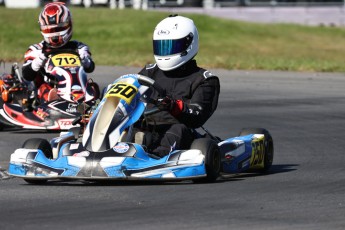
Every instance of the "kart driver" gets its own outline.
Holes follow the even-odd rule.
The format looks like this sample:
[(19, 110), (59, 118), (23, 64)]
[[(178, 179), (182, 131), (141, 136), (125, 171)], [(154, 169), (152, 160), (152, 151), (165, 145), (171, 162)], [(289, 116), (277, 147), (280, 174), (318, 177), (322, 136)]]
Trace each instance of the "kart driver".
[(49, 3), (45, 5), (39, 16), (39, 22), (41, 34), (43, 35), (44, 40), (37, 44), (31, 45), (24, 55), (25, 60), (23, 65), (22, 72), (24, 79), (28, 81), (34, 81), (35, 86), (36, 88), (34, 94), (29, 96), (26, 110), (29, 111), (33, 109), (33, 103), (37, 96), (39, 100), (48, 101), (49, 93), (52, 88), (52, 86), (46, 82), (49, 80), (45, 78), (45, 74), (44, 65), (47, 59), (45, 54), (59, 49), (64, 50), (71, 50), (79, 53), (85, 72), (89, 73), (93, 72), (95, 65), (91, 57), (91, 54), (88, 46), (78, 41), (70, 41), (72, 34), (72, 18), (69, 9), (61, 2), (55, 2), (53, 3)]
[(188, 18), (176, 15), (171, 15), (158, 23), (153, 33), (153, 46), (154, 56), (156, 63), (148, 65), (138, 73), (151, 78), (166, 91), (166, 97), (161, 97), (157, 91), (153, 90), (148, 91), (148, 97), (158, 101), (157, 106), (161, 111), (149, 117), (155, 122), (148, 122), (150, 128), (159, 134), (157, 138), (153, 138), (152, 144), (148, 146), (150, 153), (159, 158), (164, 156), (174, 149), (185, 149), (189, 148), (194, 139), (193, 129), (201, 127), (211, 116), (217, 107), (220, 89), (219, 78), (208, 71), (199, 67), (194, 59), (199, 49), (199, 38), (197, 29), (193, 21)]

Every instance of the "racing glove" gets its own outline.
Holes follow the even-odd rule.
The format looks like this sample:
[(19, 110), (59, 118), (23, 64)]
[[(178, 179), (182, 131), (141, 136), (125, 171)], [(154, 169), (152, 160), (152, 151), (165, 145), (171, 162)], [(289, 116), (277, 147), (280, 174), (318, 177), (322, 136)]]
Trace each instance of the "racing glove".
[(32, 69), (36, 72), (40, 70), (40, 69), (44, 64), (47, 58), (42, 52), (41, 54), (32, 61), (31, 65)]
[(92, 62), (91, 59), (90, 55), (87, 49), (83, 48), (81, 49), (79, 49), (78, 52), (82, 62), (82, 64), (85, 69), (88, 69), (90, 66)]
[(183, 111), (183, 101), (181, 100), (176, 100), (174, 99), (170, 96), (166, 96), (163, 98), (158, 98), (156, 106), (162, 111), (167, 111), (171, 113), (172, 115), (176, 117), (177, 116)]
[(165, 96), (164, 98), (160, 98), (157, 100), (157, 104), (156, 104), (159, 109), (159, 110), (164, 111), (168, 111), (172, 110), (173, 107), (175, 103), (175, 100), (169, 96)]
[(85, 69), (86, 69), (90, 68), (91, 64), (91, 58), (89, 57), (84, 57), (86, 58), (82, 59), (82, 64)]

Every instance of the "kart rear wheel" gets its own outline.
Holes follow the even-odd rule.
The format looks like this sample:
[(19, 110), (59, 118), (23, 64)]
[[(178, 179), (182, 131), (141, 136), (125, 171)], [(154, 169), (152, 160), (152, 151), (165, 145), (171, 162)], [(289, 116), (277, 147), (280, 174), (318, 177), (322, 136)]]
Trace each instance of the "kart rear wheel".
[(274, 154), (274, 150), (273, 139), (269, 132), (266, 129), (262, 128), (244, 128), (246, 129), (242, 129), (239, 135), (239, 136), (243, 136), (251, 134), (264, 134), (265, 138), (265, 142), (264, 144), (265, 148), (264, 159), (264, 168), (260, 169), (259, 171), (262, 173), (267, 173), (271, 166), (272, 166)]
[(193, 182), (200, 183), (207, 183), (216, 181), (216, 180), (219, 176), (221, 168), (221, 159), (219, 147), (215, 141), (208, 138), (199, 138), (201, 139), (196, 139), (192, 144), (190, 149), (196, 149), (200, 150), (205, 157), (205, 165), (207, 176), (204, 178), (193, 180)]
[[(23, 148), (30, 149), (40, 149), (48, 159), (52, 159), (53, 157), (52, 149), (50, 144), (46, 139), (38, 138), (32, 138), (27, 140), (26, 140), (22, 146)], [(40, 179), (25, 179), (23, 180), (30, 184), (37, 184), (37, 185), (41, 184), (45, 184), (47, 181), (48, 180)]]

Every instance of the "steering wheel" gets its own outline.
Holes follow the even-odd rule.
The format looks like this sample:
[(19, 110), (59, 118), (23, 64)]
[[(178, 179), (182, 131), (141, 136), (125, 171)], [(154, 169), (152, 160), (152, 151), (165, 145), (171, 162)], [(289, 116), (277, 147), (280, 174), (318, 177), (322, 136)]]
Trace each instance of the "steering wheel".
[[(138, 78), (137, 76), (139, 83), (140, 83), (144, 85), (151, 86), (158, 92), (161, 97), (165, 97), (166, 95), (166, 91), (152, 79), (148, 77), (142, 75), (138, 75)], [(145, 117), (146, 116), (151, 115), (157, 113), (161, 111), (158, 107), (154, 107), (154, 108), (148, 110), (144, 112)], [(156, 105), (155, 102), (156, 101), (153, 101), (152, 104)]]

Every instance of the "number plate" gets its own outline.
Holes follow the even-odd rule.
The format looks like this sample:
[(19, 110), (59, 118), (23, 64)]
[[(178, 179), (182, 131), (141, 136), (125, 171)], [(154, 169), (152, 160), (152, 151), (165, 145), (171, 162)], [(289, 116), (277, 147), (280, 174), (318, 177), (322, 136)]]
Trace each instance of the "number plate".
[(263, 168), (264, 166), (264, 157), (265, 151), (264, 142), (265, 138), (264, 135), (257, 135), (256, 134), (255, 139), (252, 140), (252, 155), (250, 161), (250, 168)]
[(51, 59), (54, 65), (54, 66), (61, 67), (61, 66), (66, 67), (70, 67), (81, 66), (80, 58), (77, 55), (73, 54), (66, 53), (62, 53), (60, 54), (54, 55)]
[(108, 90), (105, 96), (106, 98), (111, 97), (118, 97), (124, 100), (128, 104), (130, 104), (136, 94), (138, 90), (135, 86), (129, 84), (123, 83), (116, 83)]

